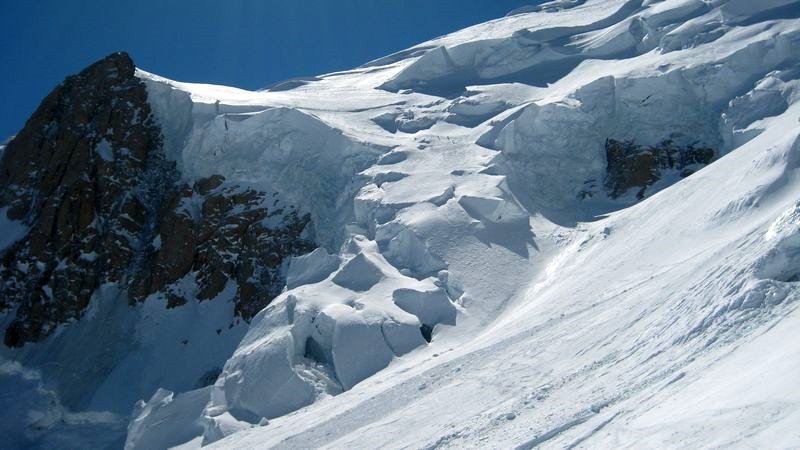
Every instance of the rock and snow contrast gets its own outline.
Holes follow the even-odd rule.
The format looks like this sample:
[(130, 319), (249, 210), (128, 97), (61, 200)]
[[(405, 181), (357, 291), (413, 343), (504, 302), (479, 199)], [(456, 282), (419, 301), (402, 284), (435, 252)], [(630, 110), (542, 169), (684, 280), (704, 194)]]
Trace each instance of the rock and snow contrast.
[(788, 448), (800, 446), (800, 133), (800, 1), (787, 0), (557, 0), (439, 38), (347, 71), (293, 80), (258, 91), (172, 81), (136, 68), (126, 54), (113, 54), (58, 85), (20, 132), (0, 149), (0, 290), (2, 431), (10, 447), (109, 448), (529, 448), (709, 447)]

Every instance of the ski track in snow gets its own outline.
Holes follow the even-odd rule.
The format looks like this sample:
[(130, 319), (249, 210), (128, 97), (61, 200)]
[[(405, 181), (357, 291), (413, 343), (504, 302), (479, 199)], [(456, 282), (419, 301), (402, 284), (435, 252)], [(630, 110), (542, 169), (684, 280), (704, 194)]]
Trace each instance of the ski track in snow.
[[(216, 174), (280, 194), (312, 215), (320, 250), (294, 261), (288, 270), (289, 288), (254, 319), (214, 386), (175, 394), (163, 389), (135, 408), (125, 448), (195, 447), (230, 448), (563, 448), (794, 447), (800, 445), (800, 351), (797, 277), (800, 273), (800, 57), (800, 8), (795, 0), (692, 0), (562, 0), (462, 30), (353, 69), (256, 92), (227, 87), (176, 82), (140, 70), (165, 136), (166, 150), (188, 179)], [(637, 203), (602, 196), (580, 201), (577, 196), (587, 180), (603, 180), (605, 166), (604, 142), (611, 137), (653, 146), (667, 138), (686, 145), (699, 142), (717, 149), (722, 157), (707, 167)], [(109, 377), (94, 404), (112, 401), (125, 380)], [(133, 349), (125, 371), (147, 373)], [(149, 346), (159, 362), (170, 357)], [(426, 325), (433, 340), (424, 342)]]

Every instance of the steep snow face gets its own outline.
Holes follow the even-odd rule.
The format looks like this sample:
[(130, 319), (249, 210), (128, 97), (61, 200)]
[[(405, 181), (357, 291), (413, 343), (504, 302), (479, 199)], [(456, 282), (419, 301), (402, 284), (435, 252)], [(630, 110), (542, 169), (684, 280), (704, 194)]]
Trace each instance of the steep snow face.
[[(780, 434), (786, 447), (800, 444), (800, 400), (793, 385), (800, 375), (796, 361), (798, 278), (798, 161), (800, 157), (800, 8), (796, 1), (694, 0), (559, 0), (454, 33), (353, 69), (252, 92), (227, 87), (174, 82), (139, 70), (163, 132), (167, 154), (189, 179), (219, 172), (229, 180), (272, 190), (312, 216), (319, 249), (291, 260), (286, 269), (287, 290), (256, 316), (239, 344), (211, 386), (190, 390), (185, 383), (142, 394), (128, 429), (126, 448), (212, 445), (223, 448), (276, 447), (628, 447), (648, 441), (654, 446), (772, 445), (768, 438)], [(713, 149), (714, 163), (696, 173), (663, 173), (642, 199), (601, 190), (609, 171), (608, 144), (627, 141), (633, 149), (671, 143), (677, 150), (698, 147)], [(617, 171), (624, 176), (652, 176), (652, 163)], [(216, 313), (198, 313), (199, 320), (215, 320)]]
[(797, 444), (798, 400), (795, 387), (800, 371), (795, 357), (798, 296), (796, 247), (800, 225), (797, 221), (800, 105), (795, 104), (758, 137), (688, 179), (635, 206), (597, 222), (582, 224), (573, 229), (540, 227), (536, 242), (559, 241), (547, 264), (489, 326), (470, 339), (446, 340), (443, 332), (427, 348), (411, 353), (347, 392), (216, 443), (218, 448), (258, 446), (312, 446), (373, 448), (385, 445), (417, 447), (471, 447), (485, 445), (556, 448), (637, 446), (645, 440), (655, 447), (683, 445), (765, 446)]
[[(108, 411), (125, 416), (137, 400), (151, 397), (154, 385), (180, 391), (189, 390), (213, 383), (224, 362), (246, 331), (246, 324), (240, 320), (233, 320), (233, 283), (216, 298), (202, 302), (194, 300), (179, 308), (167, 309), (165, 298), (155, 298), (131, 307), (124, 292), (114, 284), (103, 285), (95, 294), (81, 320), (59, 327), (55, 335), (40, 343), (4, 353), (5, 357), (24, 362), (26, 366), (39, 368), (47, 385), (67, 408), (73, 411)], [(193, 289), (192, 280), (184, 280), (184, 289)], [(92, 382), (75, 382), (85, 377)]]
[[(312, 116), (351, 140), (390, 149), (356, 175), (358, 190), (335, 193), (353, 209), (340, 251), (332, 255), (321, 249), (289, 264), (289, 289), (259, 315), (195, 415), (204, 428), (186, 445), (376, 447), (553, 446), (624, 446), (650, 438), (657, 445), (763, 444), (771, 433), (800, 427), (797, 398), (780, 396), (800, 374), (798, 365), (784, 361), (794, 349), (774, 343), (793, 339), (797, 293), (797, 204), (799, 7), (794, 1), (556, 1), (446, 36), (354, 69), (258, 93), (164, 81), (198, 102), (221, 97), (220, 111), (256, 110), (265, 104)], [(710, 149), (717, 161), (699, 173), (665, 174), (646, 193), (662, 191), (631, 207), (638, 199), (601, 191), (610, 168), (606, 155), (610, 139), (643, 146)], [(142, 415), (127, 439), (131, 449), (163, 416)], [(777, 382), (745, 398), (731, 394), (765, 378)], [(739, 366), (750, 359), (761, 367), (739, 378)], [(185, 407), (168, 405), (166, 414), (185, 414)], [(755, 415), (732, 413), (739, 408), (761, 412)], [(800, 437), (792, 434), (785, 443), (795, 446)]]
[(126, 417), (107, 412), (92, 412), (72, 413), (60, 403), (58, 394), (47, 388), (39, 372), (23, 368), (19, 363), (0, 358), (0, 399), (16, 413), (4, 415), (0, 430), (3, 434), (3, 446), (9, 448), (30, 448), (31, 442), (35, 442), (43, 448), (79, 448), (87, 446), (98, 448), (117, 447), (122, 444), (119, 437), (124, 432)]
[(182, 85), (139, 70), (139, 75), (146, 81), (155, 115), (159, 118), (165, 138), (167, 154), (178, 162), (179, 169), (185, 178), (192, 179), (220, 175), (233, 182), (246, 183), (264, 192), (277, 192), (287, 201), (309, 212), (316, 227), (316, 241), (333, 248), (343, 241), (344, 235), (341, 231), (352, 218), (352, 209), (349, 204), (361, 184), (355, 175), (374, 163), (390, 147), (371, 143), (346, 134), (307, 111), (268, 103), (256, 104), (228, 104), (227, 91), (203, 90), (204, 97), (179, 90)]

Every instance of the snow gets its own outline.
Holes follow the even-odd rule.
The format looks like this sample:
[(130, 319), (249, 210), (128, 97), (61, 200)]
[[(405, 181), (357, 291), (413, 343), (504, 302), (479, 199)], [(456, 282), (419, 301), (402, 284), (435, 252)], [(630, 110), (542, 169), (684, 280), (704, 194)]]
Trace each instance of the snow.
[[(115, 362), (113, 370), (106, 374), (103, 382), (92, 396), (91, 407), (99, 409), (117, 410), (124, 407), (126, 413), (138, 399), (149, 398), (151, 386), (159, 386), (180, 392), (196, 388), (207, 372), (220, 369), (221, 363), (241, 338), (246, 328), (245, 324), (235, 322), (232, 318), (233, 303), (231, 299), (236, 290), (232, 282), (217, 297), (203, 302), (190, 302), (181, 309), (166, 309), (166, 299), (150, 298), (143, 302), (132, 328), (137, 348), (119, 353), (120, 360)], [(194, 289), (194, 284), (184, 280), (187, 289)], [(158, 371), (146, 371), (145, 367), (159, 367)], [(130, 374), (139, 374), (135, 380), (130, 379)]]
[(265, 106), (258, 108), (248, 106), (218, 115), (209, 110), (211, 105), (193, 103), (188, 110), (183, 105), (173, 110), (174, 97), (182, 98), (173, 90), (163, 93), (164, 87), (158, 79), (150, 79), (148, 84), (155, 114), (160, 120), (167, 145), (167, 154), (177, 161), (182, 175), (189, 179), (221, 175), (230, 180), (246, 183), (266, 192), (280, 192), (285, 201), (310, 213), (315, 224), (317, 241), (328, 246), (338, 245), (344, 237), (337, 233), (351, 217), (348, 210), (340, 208), (342, 192), (358, 188), (349, 186), (354, 175), (372, 164), (387, 148), (380, 145), (369, 145), (355, 139), (328, 125), (312, 114), (294, 108)]
[[(165, 311), (162, 300), (150, 299), (136, 309), (139, 320), (120, 313), (120, 336), (135, 334), (141, 348), (95, 349), (74, 365), (106, 360), (103, 386), (86, 405), (87, 393), (59, 384), (61, 402), (126, 413), (138, 399), (125, 447), (305, 448), (448, 447), (790, 447), (800, 445), (797, 351), (800, 161), (800, 93), (798, 89), (800, 24), (796, 1), (563, 0), (528, 9), (436, 39), (357, 68), (258, 91), (172, 81), (141, 70), (170, 156), (188, 179), (215, 174), (273, 192), (312, 216), (318, 250), (289, 261), (286, 290), (247, 325), (239, 323), (214, 342), (224, 302), (211, 301)], [(631, 140), (645, 146), (666, 140), (715, 148), (720, 159), (685, 179), (662, 180), (643, 202), (577, 197), (586, 182), (605, 177), (605, 139)], [(64, 328), (52, 342), (18, 360), (33, 367), (74, 358), (74, 353), (57, 351), (57, 342), (86, 342), (106, 303), (95, 305), (88, 321)], [(215, 367), (221, 370), (212, 387), (196, 387), (196, 381)], [(135, 389), (121, 388), (130, 373), (142, 379)], [(84, 368), (69, 373), (96, 375)]]
[(344, 389), (351, 389), (355, 384), (389, 364), (394, 355), (388, 342), (384, 341), (381, 328), (374, 325), (365, 314), (361, 314), (349, 306), (340, 304), (334, 304), (323, 309), (314, 319), (314, 331), (311, 338), (319, 343), (322, 348), (330, 347), (330, 351), (337, 378)]
[[(796, 312), (754, 340), (745, 344), (733, 354), (722, 358), (706, 371), (698, 371), (687, 376), (684, 371), (679, 381), (685, 385), (684, 389), (672, 397), (651, 399), (652, 408), (629, 422), (623, 431), (616, 423), (606, 428), (595, 442), (601, 446), (613, 446), (627, 437), (645, 436), (653, 447), (669, 446), (678, 436), (690, 446), (721, 446), (742, 445), (729, 431), (750, 426), (754, 428), (752, 435), (747, 437), (748, 444), (756, 447), (787, 448), (795, 446), (800, 435), (797, 427), (800, 411), (797, 406), (799, 398), (796, 381), (800, 375), (800, 360), (795, 357), (799, 349), (797, 339), (785, 339), (793, 334), (792, 328), (797, 328), (800, 317)], [(675, 410), (680, 410), (684, 414), (676, 415)]]
[(191, 412), (203, 407), (209, 400), (210, 386), (176, 396), (173, 392), (163, 389), (158, 389), (146, 404), (143, 400), (138, 404), (132, 415), (132, 419), (128, 427), (128, 434), (124, 449), (143, 448), (172, 447), (189, 441), (204, 431), (198, 417)]
[(325, 279), (339, 266), (339, 258), (335, 255), (329, 254), (324, 248), (318, 248), (308, 254), (291, 258), (287, 272), (286, 281), (287, 288), (291, 289), (303, 285), (316, 283)]
[[(796, 237), (797, 184), (784, 185), (797, 169), (787, 162), (800, 148), (797, 122), (800, 109), (794, 107), (779, 119), (781, 124), (692, 177), (635, 206), (596, 223), (586, 224), (565, 243), (563, 250), (516, 301), (510, 303), (493, 324), (461, 347), (433, 342), (429, 348), (395, 364), (350, 391), (322, 401), (295, 414), (272, 420), (268, 426), (234, 435), (219, 446), (314, 446), (371, 448), (384, 445), (466, 447), (485, 445), (560, 448), (576, 445), (594, 447), (644, 446), (655, 448), (687, 446), (794, 446), (797, 442), (798, 407), (794, 385), (800, 369), (794, 357), (798, 297), (795, 283), (770, 279), (757, 271), (764, 255), (786, 246), (779, 236)], [(713, 213), (756, 186), (783, 186), (741, 217), (720, 225)], [(719, 186), (713, 195), (698, 188), (709, 183)]]
[(113, 162), (115, 159), (114, 153), (109, 142), (103, 139), (95, 146), (95, 151), (102, 160), (106, 162)]
[[(228, 414), (250, 417), (249, 423), (256, 423), (260, 417), (272, 418), (278, 417), (315, 401), (351, 388), (390, 363), (394, 359), (426, 343), (421, 330), (422, 324), (454, 323), (455, 315), (451, 300), (432, 280), (421, 281), (403, 275), (380, 255), (376, 244), (361, 236), (354, 236), (342, 246), (340, 254), (344, 261), (334, 274), (317, 282), (300, 286), (280, 296), (256, 317), (238, 349), (226, 364), (212, 391), (211, 400), (205, 408), (196, 410), (213, 423), (219, 420), (225, 421)], [(203, 442), (214, 441), (227, 434), (224, 430), (214, 426), (211, 433), (207, 428), (203, 435)], [(300, 260), (327, 258), (322, 251), (318, 250)], [(277, 389), (263, 389), (263, 379), (270, 379)], [(365, 301), (361, 298), (381, 298), (381, 301)]]
[(0, 208), (0, 253), (12, 245), (17, 241), (25, 236), (28, 230), (28, 228), (20, 221), (12, 220), (7, 217), (8, 210), (7, 206), (3, 208)]
[(433, 290), (420, 292), (412, 289), (398, 289), (393, 292), (393, 300), (396, 305), (405, 311), (410, 313), (418, 317), (421, 323), (431, 326), (439, 323), (455, 325), (456, 314), (456, 310), (445, 292), (437, 287)]
[(14, 407), (14, 414), (6, 414), (0, 424), (0, 431), (3, 436), (3, 446), (7, 448), (77, 448), (88, 446), (102, 448), (121, 446), (119, 436), (124, 433), (125, 417), (114, 414), (101, 412), (73, 412), (63, 406), (56, 392), (47, 388), (43, 382), (40, 372), (26, 368), (17, 362), (0, 357), (0, 399), (5, 407)]
[[(564, 10), (583, 23), (551, 32), (528, 30), (515, 36), (552, 41), (575, 34), (574, 46), (584, 52), (569, 74), (543, 89), (483, 81), (475, 113), (486, 118), (469, 129), (438, 122), (406, 137), (382, 123), (399, 147), (379, 165), (362, 173), (373, 178), (353, 200), (359, 229), (377, 242), (379, 252), (406, 277), (419, 277), (437, 290), (399, 288), (393, 291), (394, 303), (423, 323), (439, 323), (430, 343), (389, 362), (388, 367), (335, 396), (321, 396), (313, 405), (214, 443), (219, 446), (427, 447), (522, 446), (623, 446), (646, 439), (652, 428), (627, 426), (650, 409), (650, 392), (676, 399), (706, 368), (718, 366), (724, 383), (738, 372), (717, 362), (739, 344), (757, 346), (762, 332), (792, 314), (797, 296), (792, 277), (796, 251), (793, 238), (770, 247), (757, 240), (781, 212), (792, 201), (793, 178), (780, 168), (797, 148), (797, 113), (791, 51), (797, 36), (795, 21), (755, 22), (739, 28), (720, 28), (712, 49), (674, 31), (680, 23), (725, 12), (698, 1), (654, 2), (649, 9), (619, 4), (620, 17), (580, 16), (581, 4)], [(628, 206), (578, 202), (576, 194), (586, 180), (603, 176), (606, 138), (631, 139), (648, 146), (664, 140), (713, 146), (726, 158), (641, 203), (591, 223), (584, 220)], [(433, 94), (459, 81), (461, 67), (478, 68), (468, 81), (497, 77), (497, 63), (480, 53), (484, 41), (493, 48), (516, 44), (503, 18), (466, 37), (468, 30), (417, 47), (428, 48), (423, 57), (382, 61), (394, 67), (407, 67), (379, 85), (394, 90), (400, 87)], [(744, 422), (767, 437), (769, 427), (797, 425), (796, 406), (777, 407), (774, 419), (729, 418), (713, 395), (705, 403), (708, 414), (682, 415), (689, 402), (663, 410), (671, 417), (693, 417), (655, 436), (654, 445), (747, 443)], [(357, 296), (365, 311), (380, 303), (381, 286), (392, 282), (373, 254), (360, 253), (334, 273), (333, 280)], [(322, 330), (336, 329), (332, 322), (365, 327), (348, 307), (340, 304), (324, 317)], [(361, 347), (351, 369), (373, 371), (381, 353)], [(719, 415), (722, 424), (705, 438), (697, 431), (707, 417)], [(609, 64), (584, 57), (618, 57), (625, 52), (626, 64)], [(649, 27), (648, 42), (630, 31), (635, 23)], [(537, 62), (511, 49), (499, 58)], [(299, 305), (319, 300), (290, 289)], [(670, 54), (654, 51), (669, 32)], [(586, 2), (586, 9), (602, 4), (613, 13), (608, 2)], [(468, 97), (457, 97), (450, 105), (466, 104)], [(466, 114), (456, 106), (444, 105), (444, 110)], [(666, 417), (655, 417), (648, 424), (670, 422)], [(428, 277), (447, 268), (441, 279)], [(553, 55), (544, 50), (542, 65)], [(765, 209), (767, 195), (775, 206)], [(657, 441), (678, 434), (679, 440)], [(781, 222), (792, 223), (790, 211)]]
[[(57, 426), (33, 440), (39, 445), (51, 436), (55, 439), (62, 435), (76, 435), (77, 442), (66, 447), (81, 447), (88, 444), (79, 440), (81, 435), (98, 433), (98, 439), (124, 440), (127, 417), (137, 400), (150, 398), (159, 386), (178, 392), (192, 391), (209, 372), (217, 374), (246, 331), (245, 323), (232, 323), (233, 303), (225, 297), (234, 293), (229, 289), (210, 301), (188, 303), (181, 308), (166, 309), (166, 299), (152, 298), (136, 306), (129, 305), (127, 297), (114, 285), (106, 284), (96, 293), (80, 321), (61, 326), (54, 334), (38, 344), (15, 349), (4, 348), (2, 356), (23, 364), (26, 370), (39, 372), (43, 385), (56, 394), (61, 405), (75, 414), (107, 414), (116, 418), (113, 426), (98, 424), (95, 420), (71, 422), (63, 431)], [(25, 410), (22, 402), (14, 402), (20, 405), (20, 412)]]

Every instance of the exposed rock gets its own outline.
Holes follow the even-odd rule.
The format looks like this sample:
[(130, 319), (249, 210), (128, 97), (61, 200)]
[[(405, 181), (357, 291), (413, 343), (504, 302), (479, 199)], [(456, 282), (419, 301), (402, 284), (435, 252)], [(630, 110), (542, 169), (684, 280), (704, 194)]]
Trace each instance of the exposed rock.
[(147, 271), (140, 272), (134, 291), (133, 299), (141, 300), (153, 293), (163, 292), (168, 300), (168, 307), (178, 306), (191, 299), (174, 285), (190, 273), (196, 274), (197, 298), (201, 300), (211, 299), (220, 294), (229, 280), (234, 281), (237, 288), (235, 296), (237, 314), (246, 319), (251, 318), (282, 290), (286, 280), (280, 270), (285, 258), (306, 253), (314, 249), (313, 243), (300, 237), (310, 220), (308, 215), (300, 216), (292, 207), (283, 207), (276, 198), (259, 191), (225, 183), (220, 175), (196, 181), (192, 186), (185, 184), (171, 195), (161, 216), (157, 240), (161, 248), (153, 246)]
[[(196, 295), (201, 300), (215, 298), (231, 280), (236, 284), (235, 313), (248, 320), (281, 291), (285, 281), (279, 269), (285, 258), (313, 250), (313, 244), (300, 236), (310, 219), (280, 205), (273, 195), (233, 185), (218, 175), (178, 186), (180, 175), (173, 164), (164, 157), (160, 130), (151, 113), (144, 83), (135, 76), (135, 65), (126, 53), (114, 53), (66, 79), (48, 95), (20, 132), (2, 150), (0, 166), (0, 211), (5, 210), (9, 219), (23, 222), (30, 232), (0, 254), (0, 311), (12, 311), (15, 317), (5, 331), (4, 342), (10, 347), (46, 338), (60, 324), (79, 319), (98, 286), (110, 281), (128, 287), (132, 303), (162, 292), (171, 308), (182, 304)], [(197, 289), (177, 290), (174, 284), (193, 277)]]
[(617, 198), (625, 194), (631, 189), (637, 188), (636, 198), (640, 200), (644, 198), (647, 189), (661, 179), (666, 171), (671, 170), (679, 171), (679, 177), (687, 177), (699, 168), (710, 163), (715, 158), (715, 152), (712, 148), (688, 146), (684, 147), (677, 146), (670, 140), (663, 141), (657, 145), (649, 147), (640, 146), (631, 141), (619, 141), (611, 139), (606, 140), (607, 173), (604, 183), (605, 190), (611, 198)]
[(0, 306), (3, 310), (17, 305), (16, 318), (5, 332), (5, 344), (12, 346), (38, 340), (52, 332), (57, 324), (77, 319), (88, 304), (90, 296), (104, 279), (123, 279), (138, 250), (140, 236), (146, 233), (152, 213), (147, 207), (162, 190), (147, 185), (161, 180), (153, 172), (169, 173), (170, 167), (154, 149), (160, 148), (160, 133), (151, 116), (144, 85), (134, 75), (135, 67), (126, 53), (114, 53), (65, 80), (45, 99), (17, 136), (6, 147), (0, 169), (0, 208), (7, 207), (8, 218), (25, 222), (30, 228), (29, 234), (4, 253), (0, 273), (4, 282), (0, 286)]

